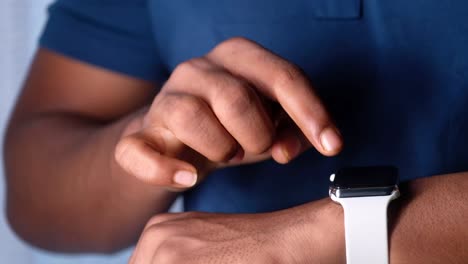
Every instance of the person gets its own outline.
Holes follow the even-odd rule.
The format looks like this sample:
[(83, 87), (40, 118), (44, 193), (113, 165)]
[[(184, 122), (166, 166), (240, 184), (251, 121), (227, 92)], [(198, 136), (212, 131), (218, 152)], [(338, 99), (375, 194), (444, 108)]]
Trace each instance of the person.
[[(345, 262), (343, 210), (328, 198), (328, 175), (343, 165), (393, 164), (400, 169), (402, 197), (394, 203), (390, 232), (390, 258), (392, 263), (464, 263), (468, 257), (468, 227), (468, 173), (467, 133), (468, 73), (468, 1), (363, 1), (359, 0), (273, 1), (269, 0), (165, 1), (144, 0), (76, 1), (58, 0), (50, 8), (50, 16), (6, 133), (5, 162), (8, 188), (7, 211), (9, 222), (18, 235), (35, 246), (63, 252), (114, 252), (138, 242), (130, 263), (340, 263)], [(186, 213), (167, 214), (168, 208), (177, 196), (183, 196)]]

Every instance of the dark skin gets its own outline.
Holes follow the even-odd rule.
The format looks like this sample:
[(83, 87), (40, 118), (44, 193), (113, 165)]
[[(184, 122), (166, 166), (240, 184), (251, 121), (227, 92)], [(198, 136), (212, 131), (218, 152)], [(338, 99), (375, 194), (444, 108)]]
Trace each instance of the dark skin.
[[(342, 207), (328, 198), (285, 210), (264, 214), (250, 214), (236, 215), (193, 213), (169, 214), (155, 216), (147, 225), (130, 261), (131, 264), (166, 263), (200, 264), (205, 263), (289, 263), (293, 264), (324, 263), (345, 263), (345, 247)], [(401, 185), (402, 196), (390, 205), (390, 262), (399, 264), (428, 263), (465, 263), (468, 258), (468, 250), (466, 246), (468, 239), (468, 229), (465, 224), (468, 214), (468, 196), (464, 190), (468, 187), (467, 173), (458, 173), (420, 179)]]
[[(7, 213), (12, 226), (19, 234), (33, 244), (47, 249), (73, 252), (84, 251), (111, 251), (128, 246), (131, 242), (136, 240), (147, 219), (155, 212), (165, 212), (176, 196), (176, 194), (145, 184), (123, 172), (113, 158), (113, 150), (123, 130), (138, 110), (148, 103), (153, 94), (153, 84), (123, 76), (65, 58), (45, 50), (40, 50), (37, 55), (9, 126), (5, 149), (8, 189)], [(34, 219), (35, 224), (31, 225), (28, 219)], [(115, 88), (119, 93), (112, 92)], [(123, 224), (126, 228), (120, 229)]]
[[(112, 251), (128, 246), (136, 241), (147, 220), (155, 213), (165, 212), (179, 192), (191, 187), (216, 168), (264, 160), (272, 157), (279, 162), (285, 163), (311, 146), (310, 142), (325, 155), (334, 155), (340, 151), (341, 141), (325, 109), (311, 87), (307, 79), (298, 68), (256, 44), (244, 39), (232, 39), (222, 44), (205, 56), (180, 64), (158, 94), (154, 95), (157, 85), (117, 74), (67, 58), (42, 49), (37, 54), (11, 120), (6, 138), (5, 155), (9, 189), (7, 211), (12, 226), (22, 237), (43, 248), (65, 251)], [(293, 119), (283, 118), (281, 123), (270, 115), (266, 102), (275, 100)], [(196, 178), (182, 184), (176, 181), (177, 175), (181, 170)], [(332, 138), (327, 143), (328, 148), (335, 143), (334, 150), (323, 147), (324, 132)], [(256, 82), (256, 91), (249, 83)], [(32, 226), (28, 219), (36, 219)], [(256, 64), (266, 67), (251, 67)], [(271, 75), (279, 77), (272, 80)]]
[[(334, 155), (341, 149), (342, 143), (339, 136), (323, 145), (323, 131), (336, 131), (330, 118), (305, 77), (297, 68), (259, 46), (243, 39), (233, 39), (203, 57), (180, 65), (157, 95), (153, 92), (158, 85), (134, 79), (69, 59), (45, 50), (39, 50), (11, 120), (6, 140), (5, 153), (8, 182), (8, 219), (17, 233), (31, 243), (47, 249), (72, 252), (89, 251), (112, 252), (135, 243), (143, 230), (131, 263), (245, 263), (246, 259), (255, 263), (341, 263), (344, 259), (344, 245), (341, 207), (326, 199), (271, 214), (246, 215), (164, 214), (179, 192), (191, 187), (195, 182), (185, 181), (186, 185), (175, 182), (175, 176), (179, 170), (193, 172), (198, 183), (213, 169), (272, 158), (284, 164), (312, 146), (325, 155)], [(465, 172), (413, 181), (405, 184), (403, 198), (394, 204), (395, 216), (391, 229), (391, 263), (463, 263), (468, 257), (464, 246), (468, 239), (466, 221), (468, 214), (466, 189), (468, 182)], [(236, 96), (221, 97), (216, 92), (220, 87), (224, 89), (235, 87), (244, 91)], [(236, 247), (219, 254), (222, 243), (210, 243), (221, 240)], [(281, 107), (279, 115), (269, 107), (271, 102)], [(191, 111), (181, 112), (177, 109), (197, 110), (197, 114), (185, 120)], [(184, 131), (205, 131), (216, 134), (188, 134)], [(261, 72), (250, 70), (248, 65), (260, 65)], [(190, 129), (189, 124), (204, 125), (205, 129)], [(219, 105), (214, 104), (219, 100), (229, 100)], [(182, 122), (167, 122), (179, 118)], [(258, 237), (264, 232), (272, 235)], [(191, 124), (191, 119), (202, 117)], [(202, 91), (198, 87), (211, 87)], [(202, 148), (206, 145), (219, 147)], [(219, 106), (228, 105), (228, 110)], [(230, 124), (222, 120), (233, 120)]]

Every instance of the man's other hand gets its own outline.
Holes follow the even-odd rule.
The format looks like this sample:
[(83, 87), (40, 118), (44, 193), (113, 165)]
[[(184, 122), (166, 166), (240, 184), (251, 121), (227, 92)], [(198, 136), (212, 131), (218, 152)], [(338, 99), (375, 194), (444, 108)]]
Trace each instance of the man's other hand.
[(321, 101), (314, 91), (307, 77), (298, 67), (274, 54), (256, 43), (242, 38), (234, 38), (221, 43), (205, 56), (181, 63), (174, 71), (155, 99), (147, 112), (143, 113), (129, 125), (116, 148), (115, 155), (117, 162), (129, 173), (150, 184), (179, 190), (183, 190), (196, 184), (210, 171), (221, 167), (259, 161), (272, 158), (281, 163), (286, 163), (293, 159), (312, 145), (321, 153), (328, 156), (336, 155), (342, 149), (342, 138)]
[(332, 203), (330, 199), (325, 199), (320, 201), (297, 207), (272, 213), (260, 214), (219, 214), (197, 213), (164, 214), (156, 216), (150, 220), (145, 229), (130, 260), (129, 264), (211, 264), (220, 263), (227, 264), (282, 263), (286, 264), (317, 263), (345, 263), (343, 216), (340, 206)]

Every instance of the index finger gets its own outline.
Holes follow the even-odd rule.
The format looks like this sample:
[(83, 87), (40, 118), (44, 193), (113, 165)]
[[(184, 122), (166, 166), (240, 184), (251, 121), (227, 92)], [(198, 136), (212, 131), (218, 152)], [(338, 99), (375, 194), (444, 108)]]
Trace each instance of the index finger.
[(263, 94), (278, 102), (318, 151), (327, 156), (332, 156), (336, 154), (341, 150), (343, 142), (341, 136), (320, 99), (314, 91), (308, 79), (305, 75), (298, 67), (256, 43), (242, 38), (234, 38), (220, 44), (207, 55), (207, 58), (226, 69), (235, 75), (240, 76), (251, 83)]

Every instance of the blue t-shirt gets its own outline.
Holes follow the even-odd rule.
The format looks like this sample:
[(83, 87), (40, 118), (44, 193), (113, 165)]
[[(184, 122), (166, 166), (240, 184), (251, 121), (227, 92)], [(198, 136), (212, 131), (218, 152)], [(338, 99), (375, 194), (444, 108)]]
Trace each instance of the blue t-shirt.
[(327, 196), (329, 174), (342, 166), (389, 164), (399, 167), (402, 180), (408, 180), (437, 174), (468, 170), (468, 0), (414, 0), (371, 1), (355, 0), (299, 0), (289, 1), (267, 0), (166, 0), (60, 0), (51, 6), (49, 20), (41, 39), (41, 46), (73, 58), (114, 71), (143, 79), (163, 82), (178, 64), (191, 58), (202, 56), (223, 40), (236, 36), (242, 36), (253, 40), (300, 66), (307, 74), (336, 121), (345, 139), (345, 148), (339, 156), (330, 158), (319, 155), (317, 151), (310, 150), (288, 165), (279, 165), (272, 161), (216, 171), (199, 186), (185, 194), (185, 209), (192, 210), (223, 212), (259, 212), (283, 209)]

